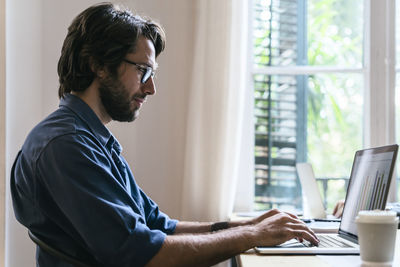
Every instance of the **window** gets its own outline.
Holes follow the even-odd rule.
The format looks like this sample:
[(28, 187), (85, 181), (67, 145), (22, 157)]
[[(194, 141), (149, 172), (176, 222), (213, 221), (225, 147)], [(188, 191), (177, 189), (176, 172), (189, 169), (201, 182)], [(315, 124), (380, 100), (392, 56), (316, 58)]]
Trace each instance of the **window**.
[[(373, 57), (377, 50), (390, 55), (390, 32), (385, 30), (393, 26), (391, 20), (383, 20), (380, 12), (390, 12), (391, 1), (382, 2), (358, 0), (253, 0), (251, 9), (252, 55), (251, 70), (254, 94), (255, 160), (255, 210), (261, 210), (275, 207), (301, 209), (302, 205), (301, 188), (296, 173), (295, 166), (296, 162), (308, 162), (312, 163), (327, 208), (331, 209), (337, 200), (344, 198), (348, 180), (355, 151), (365, 147), (394, 143), (394, 138), (390, 137), (394, 130), (391, 120), (390, 106), (384, 101), (390, 101), (390, 97), (383, 100), (377, 98), (383, 86), (387, 88), (387, 97), (395, 91), (390, 86), (390, 76), (383, 85), (376, 82), (383, 77), (387, 77), (385, 68), (374, 70), (375, 66), (385, 63), (385, 56)], [(383, 118), (387, 124), (384, 129), (376, 129), (378, 120)], [(383, 30), (383, 42), (376, 41)]]

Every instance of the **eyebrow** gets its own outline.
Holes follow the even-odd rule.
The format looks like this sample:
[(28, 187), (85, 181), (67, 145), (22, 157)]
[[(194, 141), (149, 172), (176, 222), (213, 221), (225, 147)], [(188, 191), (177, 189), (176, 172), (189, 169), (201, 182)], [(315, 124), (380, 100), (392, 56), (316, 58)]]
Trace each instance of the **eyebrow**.
[(126, 59), (126, 60), (134, 62), (139, 65), (140, 65), (152, 68), (154, 72), (155, 71), (156, 71), (158, 67), (159, 66), (157, 62), (154, 62), (154, 63), (153, 67), (151, 64), (143, 62), (135, 62), (134, 60)]
[(154, 70), (153, 71), (157, 70), (158, 66), (159, 66), (157, 62), (155, 62), (153, 66), (151, 64), (145, 63), (136, 63), (142, 65), (149, 67), (150, 67)]

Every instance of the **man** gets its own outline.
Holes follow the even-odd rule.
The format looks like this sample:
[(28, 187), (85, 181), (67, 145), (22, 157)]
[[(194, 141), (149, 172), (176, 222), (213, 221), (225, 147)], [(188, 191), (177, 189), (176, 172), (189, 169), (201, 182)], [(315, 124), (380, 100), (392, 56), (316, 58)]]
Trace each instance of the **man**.
[[(97, 266), (210, 266), (255, 246), (264, 245), (276, 245), (293, 238), (318, 243), (316, 236), (296, 216), (275, 210), (269, 211), (257, 218), (241, 222), (200, 223), (196, 222), (179, 222), (170, 218), (159, 210), (157, 205), (139, 188), (126, 161), (121, 155), (121, 146), (105, 126), (111, 120), (132, 121), (137, 117), (140, 108), (149, 96), (155, 94), (154, 73), (157, 66), (156, 59), (165, 47), (165, 37), (162, 28), (155, 23), (132, 15), (128, 10), (121, 10), (110, 3), (102, 3), (86, 9), (73, 20), (64, 43), (58, 66), (60, 107), (35, 127), (28, 136), (14, 163), (11, 176), (11, 189), (15, 214), (18, 220), (33, 232), (60, 250)], [(38, 266), (72, 266), (38, 248), (37, 253)]]

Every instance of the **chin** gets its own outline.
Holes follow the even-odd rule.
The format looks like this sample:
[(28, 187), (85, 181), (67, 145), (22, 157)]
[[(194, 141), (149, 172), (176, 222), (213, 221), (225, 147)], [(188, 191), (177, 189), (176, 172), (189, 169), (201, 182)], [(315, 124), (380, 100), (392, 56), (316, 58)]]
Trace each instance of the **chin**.
[(112, 120), (120, 122), (130, 122), (135, 121), (139, 114), (139, 112), (135, 111), (137, 112), (132, 113), (128, 116), (129, 115), (121, 116), (112, 116)]
[(133, 114), (133, 115), (130, 119), (129, 121), (128, 119), (128, 122), (132, 122), (136, 120), (138, 118), (139, 114), (138, 110), (137, 112), (136, 110)]

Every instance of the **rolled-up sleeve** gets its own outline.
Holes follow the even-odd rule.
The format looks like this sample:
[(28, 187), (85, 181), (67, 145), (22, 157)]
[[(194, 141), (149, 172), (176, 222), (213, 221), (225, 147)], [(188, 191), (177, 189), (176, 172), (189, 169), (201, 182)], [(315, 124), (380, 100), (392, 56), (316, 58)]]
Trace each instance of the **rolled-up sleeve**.
[(146, 217), (147, 225), (153, 229), (157, 229), (162, 231), (165, 233), (169, 234), (173, 234), (175, 231), (177, 223), (177, 220), (171, 220), (167, 215), (160, 211), (156, 203), (151, 199), (141, 190), (140, 190), (142, 198), (144, 202), (144, 206), (147, 207), (145, 211), (146, 213)]

